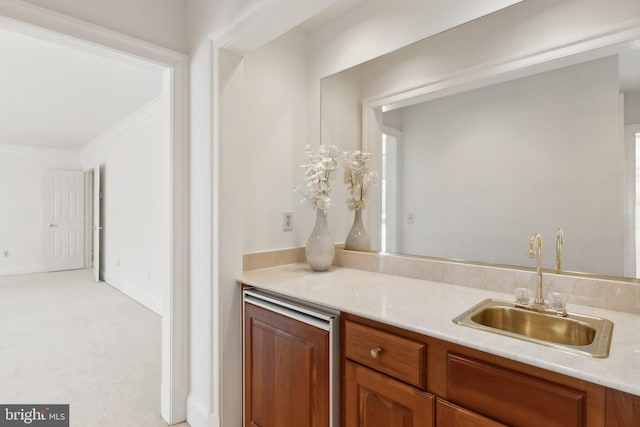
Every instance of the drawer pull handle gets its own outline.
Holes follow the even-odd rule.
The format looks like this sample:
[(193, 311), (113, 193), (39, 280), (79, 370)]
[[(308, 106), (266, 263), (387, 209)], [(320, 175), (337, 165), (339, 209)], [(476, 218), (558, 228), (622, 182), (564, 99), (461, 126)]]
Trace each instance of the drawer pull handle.
[(370, 354), (372, 358), (377, 359), (379, 358), (382, 352), (382, 349), (378, 347), (379, 348), (373, 348), (370, 350)]

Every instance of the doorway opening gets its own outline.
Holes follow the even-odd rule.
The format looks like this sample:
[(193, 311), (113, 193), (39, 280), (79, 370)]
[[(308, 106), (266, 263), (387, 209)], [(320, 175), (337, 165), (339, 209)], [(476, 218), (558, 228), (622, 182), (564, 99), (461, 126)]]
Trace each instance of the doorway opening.
[[(42, 9), (14, 8), (10, 6), (5, 11), (5, 18), (0, 25), (0, 30), (24, 29), (31, 37), (39, 31), (59, 40), (63, 46), (81, 46), (84, 51), (95, 55), (101, 50), (107, 57), (120, 56), (131, 61), (146, 62), (148, 66), (164, 68), (165, 72), (162, 77), (164, 87), (169, 95), (163, 113), (166, 119), (166, 133), (168, 141), (165, 196), (168, 224), (164, 229), (168, 232), (167, 257), (163, 262), (167, 278), (167, 285), (162, 288), (156, 303), (163, 309), (162, 322), (162, 353), (161, 414), (168, 423), (172, 424), (186, 419), (186, 397), (188, 389), (188, 348), (187, 344), (188, 306), (187, 290), (188, 244), (188, 172), (186, 110), (187, 87), (186, 82), (188, 60), (185, 55), (98, 27), (82, 21), (68, 20), (64, 16)], [(93, 97), (79, 113), (90, 111), (88, 119), (77, 121), (76, 132), (94, 123), (92, 119), (106, 116), (97, 110), (104, 104), (105, 97)], [(54, 113), (58, 113), (59, 108), (48, 108), (48, 120), (39, 121), (30, 116), (31, 121), (39, 123), (38, 129), (43, 128), (45, 123), (56, 122)], [(82, 75), (88, 80), (103, 82), (95, 73), (86, 72)], [(64, 94), (57, 97), (61, 107), (73, 98)], [(144, 280), (148, 281), (156, 277), (152, 270), (146, 269)], [(144, 117), (132, 117), (128, 125), (135, 127), (135, 122), (144, 122)], [(116, 266), (126, 264), (126, 259), (114, 258)], [(136, 163), (136, 168), (144, 174), (146, 164)], [(83, 259), (84, 265), (91, 263), (90, 254), (84, 254)], [(111, 128), (111, 137), (121, 134), (121, 129)], [(143, 157), (156, 155), (153, 150), (139, 154)], [(98, 138), (92, 141), (94, 149), (103, 142)], [(67, 149), (62, 156), (59, 149), (58, 157), (71, 158)], [(131, 157), (127, 153), (116, 157), (125, 161)], [(88, 166), (78, 164), (74, 169), (82, 170)], [(47, 146), (38, 148), (51, 151), (56, 149)], [(5, 251), (6, 257), (13, 256), (13, 251)], [(34, 71), (41, 68), (48, 71), (48, 67), (33, 67)], [(95, 225), (85, 223), (84, 230)], [(126, 176), (120, 184), (127, 185)], [(137, 211), (127, 212), (135, 216)], [(32, 105), (45, 104), (39, 101)], [(62, 64), (68, 61), (57, 60)], [(98, 255), (94, 260), (102, 259)]]

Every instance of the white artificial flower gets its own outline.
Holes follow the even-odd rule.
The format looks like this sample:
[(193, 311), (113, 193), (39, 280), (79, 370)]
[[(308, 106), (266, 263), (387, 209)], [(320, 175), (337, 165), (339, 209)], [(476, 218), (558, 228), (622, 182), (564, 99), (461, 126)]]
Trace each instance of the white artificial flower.
[(377, 183), (378, 174), (370, 169), (369, 163), (371, 154), (358, 151), (343, 153), (343, 159), (345, 171), (344, 177), (344, 181), (347, 185), (351, 193), (351, 198), (347, 199), (347, 204), (350, 210), (362, 210), (365, 206), (369, 187)]
[(305, 169), (304, 173), (306, 184), (306, 192), (299, 187), (294, 188), (294, 191), (298, 192), (304, 196), (301, 202), (307, 201), (316, 209), (321, 209), (326, 213), (330, 207), (331, 199), (330, 194), (331, 190), (330, 181), (333, 173), (337, 168), (338, 149), (332, 145), (319, 145), (317, 152), (313, 152), (310, 145), (305, 145), (305, 153), (308, 161), (300, 167)]

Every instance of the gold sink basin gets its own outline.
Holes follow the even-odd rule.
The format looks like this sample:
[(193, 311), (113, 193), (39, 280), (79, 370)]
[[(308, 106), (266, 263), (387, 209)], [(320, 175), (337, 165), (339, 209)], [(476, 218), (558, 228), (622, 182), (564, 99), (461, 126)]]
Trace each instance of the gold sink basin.
[(555, 314), (517, 306), (513, 303), (495, 299), (487, 299), (459, 316), (453, 319), (454, 323), (500, 334), (541, 344), (563, 350), (593, 357), (604, 358), (608, 356), (613, 325), (611, 321), (603, 318), (569, 313), (565, 317)]

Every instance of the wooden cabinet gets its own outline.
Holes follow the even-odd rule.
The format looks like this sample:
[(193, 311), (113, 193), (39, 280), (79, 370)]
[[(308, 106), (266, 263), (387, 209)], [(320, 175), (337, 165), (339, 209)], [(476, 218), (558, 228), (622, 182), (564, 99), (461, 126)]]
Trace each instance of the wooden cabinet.
[(453, 404), (447, 401), (438, 398), (436, 402), (436, 427), (507, 427), (505, 425), (466, 409)]
[(343, 324), (343, 353), (347, 359), (344, 365), (345, 374), (344, 387), (344, 427), (389, 427), (393, 426), (412, 427), (425, 427), (434, 425), (434, 396), (423, 391), (425, 384), (426, 344), (358, 323), (346, 320)]
[(476, 411), (507, 424), (525, 427), (581, 427), (585, 426), (586, 406), (586, 393), (584, 392), (498, 366), (453, 354), (448, 354), (448, 400), (469, 409)]
[(606, 427), (621, 427), (640, 426), (640, 397), (619, 391), (607, 388), (606, 391)]
[(247, 302), (244, 311), (244, 427), (328, 427), (337, 425), (337, 416), (341, 415), (343, 427), (501, 427), (508, 425), (527, 427), (621, 427), (640, 426), (640, 397), (473, 349), (346, 313), (340, 315), (341, 414), (331, 402), (335, 393), (330, 392), (331, 366), (337, 367), (338, 360), (330, 361), (330, 349), (338, 346), (327, 331)]
[(344, 397), (345, 407), (345, 427), (422, 427), (433, 426), (434, 420), (434, 396), (380, 373), (350, 361), (345, 362), (345, 393)]
[[(345, 427), (399, 426), (476, 427), (523, 426), (566, 427), (610, 427), (638, 425), (637, 418), (624, 418), (607, 413), (605, 426), (605, 387), (451, 343), (348, 314), (342, 314), (344, 382), (343, 386)], [(607, 409), (616, 405), (629, 414), (638, 402), (627, 396), (607, 393)]]
[(420, 388), (425, 388), (425, 367), (426, 345), (403, 337), (350, 321), (344, 321), (344, 351), (346, 358), (357, 362)]
[(244, 336), (245, 414), (245, 427), (329, 427), (329, 337), (328, 332), (293, 319), (245, 302)]

